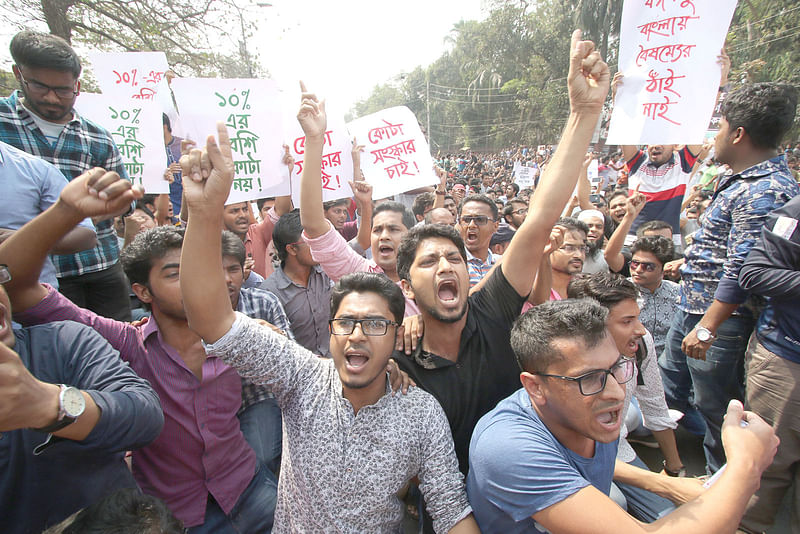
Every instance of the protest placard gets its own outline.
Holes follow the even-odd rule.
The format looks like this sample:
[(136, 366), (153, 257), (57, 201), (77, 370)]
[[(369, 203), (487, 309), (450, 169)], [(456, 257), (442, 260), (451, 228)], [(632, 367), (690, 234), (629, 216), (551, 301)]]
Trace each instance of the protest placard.
[(110, 133), (121, 154), (125, 169), (132, 183), (144, 186), (146, 193), (169, 193), (169, 183), (163, 179), (163, 174), (167, 166), (167, 158), (164, 145), (161, 111), (155, 102), (128, 99), (104, 94), (81, 93), (76, 100), (75, 109), (82, 116), (106, 128)]
[(595, 157), (590, 163), (587, 169), (587, 175), (590, 183), (595, 184), (600, 182), (599, 169), (599, 162)]
[(361, 169), (367, 181), (374, 186), (373, 198), (380, 199), (422, 187), (435, 184), (440, 181), (433, 171), (433, 163), (428, 146), (414, 114), (406, 106), (392, 107), (355, 120), (347, 124), (351, 137), (356, 137), (359, 143), (366, 146), (361, 158)]
[(231, 192), (227, 200), (228, 204), (267, 196), (264, 192), (281, 183), (286, 172), (281, 169), (282, 147), (282, 124), (277, 86), (270, 80), (245, 79), (177, 78), (172, 81), (172, 88), (179, 106), (186, 135), (200, 145), (204, 145), (208, 135), (216, 134), (216, 122), (223, 122), (228, 128), (233, 153), (235, 176)]
[[(347, 182), (353, 180), (352, 142), (345, 123), (343, 114), (334, 111), (327, 104), (327, 127), (324, 137), (321, 171), (323, 202), (352, 196), (352, 191)], [(285, 137), (291, 154), (295, 161), (291, 185), (293, 202), (295, 206), (300, 206), (300, 178), (303, 168), (305, 156), (305, 137), (298, 121), (294, 119), (287, 124), (287, 132)]]
[(712, 113), (720, 81), (720, 66), (717, 62), (737, 0), (721, 0), (713, 2), (693, 0), (626, 0), (623, 7), (620, 38), (619, 69), (624, 75), (623, 84), (618, 89), (607, 142), (611, 144), (701, 144)]
[(532, 188), (534, 185), (534, 168), (526, 166), (521, 166), (516, 169), (515, 174), (515, 178), (514, 182), (522, 189), (527, 188)]

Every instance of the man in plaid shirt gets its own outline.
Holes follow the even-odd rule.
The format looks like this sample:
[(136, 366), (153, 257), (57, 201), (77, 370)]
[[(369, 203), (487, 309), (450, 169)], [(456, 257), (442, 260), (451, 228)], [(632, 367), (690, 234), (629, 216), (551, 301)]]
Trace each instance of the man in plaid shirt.
[[(23, 30), (12, 39), (10, 49), (14, 61), (13, 72), (21, 88), (6, 98), (0, 98), (0, 140), (52, 163), (70, 180), (96, 166), (115, 171), (122, 177), (127, 177), (118, 149), (107, 130), (77, 114), (72, 107), (80, 91), (81, 64), (73, 49), (62, 39), (52, 35)], [(125, 321), (131, 319), (127, 282), (118, 261), (119, 249), (110, 218), (96, 224), (97, 246), (74, 254), (53, 256), (61, 292), (77, 304), (104, 316)]]

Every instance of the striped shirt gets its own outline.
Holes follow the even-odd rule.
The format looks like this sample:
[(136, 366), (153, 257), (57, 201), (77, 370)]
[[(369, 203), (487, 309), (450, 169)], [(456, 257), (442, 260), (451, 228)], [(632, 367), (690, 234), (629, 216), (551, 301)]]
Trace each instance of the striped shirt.
[(659, 166), (652, 164), (646, 152), (639, 149), (636, 154), (628, 163), (630, 171), (628, 182), (629, 193), (634, 192), (638, 186), (640, 192), (644, 194), (647, 199), (647, 203), (635, 220), (630, 229), (625, 244), (634, 241), (637, 228), (646, 221), (661, 220), (671, 224), (673, 231), (673, 240), (680, 246), (680, 218), (681, 206), (691, 175), (692, 168), (697, 158), (690, 152), (688, 148), (684, 147), (671, 157), (669, 161)]
[[(73, 109), (73, 119), (66, 124), (55, 145), (51, 144), (33, 119), (32, 114), (21, 104), (19, 91), (15, 91), (10, 97), (0, 99), (0, 140), (30, 154), (40, 157), (54, 165), (70, 180), (95, 167), (117, 172), (121, 177), (128, 178), (118, 150), (108, 131), (93, 122), (81, 117)], [(59, 277), (74, 276), (106, 270), (118, 261), (119, 249), (112, 219), (96, 223), (98, 245), (94, 248), (74, 254), (52, 256)]]
[(486, 276), (493, 266), (502, 256), (498, 254), (493, 254), (489, 249), (486, 261), (485, 262), (479, 258), (472, 255), (467, 249), (467, 266), (470, 282), (470, 287), (473, 287), (479, 283), (482, 278)]

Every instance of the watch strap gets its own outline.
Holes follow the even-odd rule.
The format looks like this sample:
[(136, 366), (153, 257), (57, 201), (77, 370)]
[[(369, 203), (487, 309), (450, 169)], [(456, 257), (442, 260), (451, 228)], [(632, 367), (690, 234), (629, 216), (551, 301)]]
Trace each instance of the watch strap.
[(69, 387), (64, 384), (60, 384), (59, 405), (59, 412), (57, 420), (53, 423), (44, 427), (33, 429), (37, 431), (50, 434), (59, 430), (73, 423), (76, 418), (68, 416), (65, 411), (63, 405), (63, 397), (64, 391)]

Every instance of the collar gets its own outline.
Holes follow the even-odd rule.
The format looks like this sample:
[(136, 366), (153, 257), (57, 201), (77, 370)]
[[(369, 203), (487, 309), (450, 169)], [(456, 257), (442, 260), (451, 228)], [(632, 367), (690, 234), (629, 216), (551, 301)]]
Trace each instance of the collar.
[[(285, 289), (290, 286), (301, 287), (294, 283), (288, 276), (284, 271), (282, 267), (278, 266), (274, 271), (272, 275), (276, 277), (276, 286), (280, 289)], [(314, 276), (320, 276), (323, 272), (319, 265), (315, 265), (311, 267), (310, 278)]]
[(142, 328), (141, 333), (142, 331), (143, 340), (146, 340), (150, 335), (159, 333), (159, 329), (156, 321), (151, 310), (151, 314), (148, 320)]
[(653, 168), (660, 168), (665, 166), (674, 165), (675, 161), (675, 152), (673, 152), (673, 153), (668, 161), (662, 164), (657, 166), (651, 162), (649, 156), (645, 150), (645, 155), (647, 159), (647, 161), (646, 165)]
[(467, 256), (467, 262), (473, 261), (477, 261), (483, 263), (487, 265), (493, 265), (496, 261), (495, 257), (491, 251), (492, 250), (488, 250), (487, 258), (485, 262), (479, 258), (471, 254), (470, 251), (465, 249)]
[(759, 178), (765, 176), (778, 172), (786, 174), (791, 173), (786, 162), (785, 156), (782, 153), (772, 158), (761, 162), (746, 169), (738, 174), (732, 174), (724, 176), (720, 179), (716, 193), (724, 189), (735, 180), (740, 179), (746, 180)]

